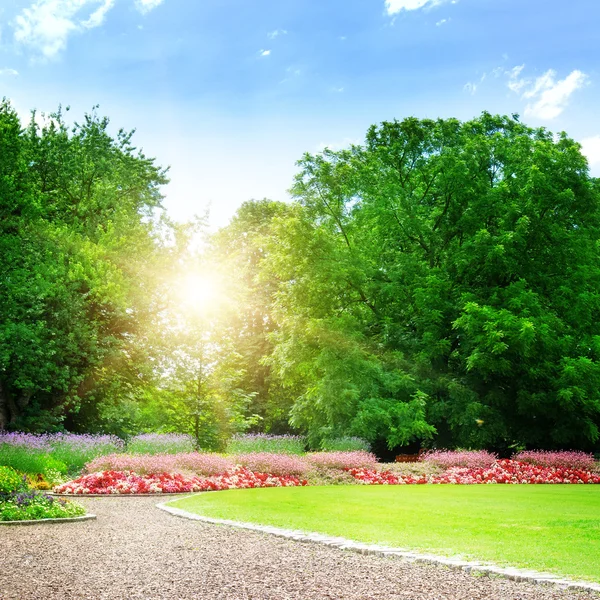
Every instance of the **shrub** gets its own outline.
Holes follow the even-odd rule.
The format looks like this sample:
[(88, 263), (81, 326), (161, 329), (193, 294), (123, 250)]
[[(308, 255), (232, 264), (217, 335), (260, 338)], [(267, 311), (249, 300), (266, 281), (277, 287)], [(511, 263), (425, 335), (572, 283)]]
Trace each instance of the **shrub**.
[(236, 463), (254, 472), (268, 473), (275, 475), (302, 475), (309, 471), (310, 467), (309, 463), (297, 456), (291, 455), (262, 452), (254, 452), (256, 453), (241, 454), (234, 457)]
[(472, 451), (468, 450), (433, 450), (427, 452), (421, 456), (420, 461), (428, 462), (443, 468), (460, 467), (472, 468), (483, 467), (490, 467), (497, 459), (496, 455), (485, 450)]
[(13, 468), (5, 466), (0, 466), (0, 495), (8, 495), (20, 491), (24, 491), (27, 487), (23, 476), (18, 473)]
[(373, 453), (362, 451), (353, 451), (349, 452), (326, 452), (310, 453), (305, 456), (306, 460), (313, 466), (317, 468), (338, 469), (367, 468), (375, 468), (378, 463), (377, 459)]
[(595, 466), (594, 456), (581, 451), (548, 451), (532, 450), (517, 453), (513, 456), (513, 460), (546, 467), (593, 470)]
[(86, 462), (101, 454), (118, 451), (123, 448), (123, 442), (115, 436), (59, 433), (41, 435), (21, 433), (0, 433), (0, 464), (11, 466), (21, 472), (33, 475), (41, 473), (46, 474), (57, 471), (63, 474), (80, 470)]
[(371, 448), (370, 444), (362, 438), (345, 436), (343, 437), (325, 440), (321, 443), (321, 449), (324, 451), (361, 451), (370, 452)]
[(260, 453), (264, 452), (278, 454), (303, 454), (305, 449), (305, 438), (301, 436), (285, 435), (253, 434), (232, 436), (227, 445), (227, 453), (232, 454), (237, 454)]
[(3, 500), (0, 500), (0, 521), (8, 521), (31, 520), (50, 518), (67, 518), (84, 515), (86, 513), (84, 507), (77, 503), (68, 501), (61, 498), (57, 498), (35, 491), (30, 491), (11, 495)]
[(325, 468), (318, 468), (308, 473), (307, 478), (308, 485), (312, 486), (333, 485), (351, 485), (357, 483), (356, 479), (351, 475), (349, 471), (339, 469)]
[(85, 465), (85, 472), (90, 473), (101, 471), (131, 471), (139, 475), (163, 473), (191, 472), (195, 474), (207, 476), (221, 474), (236, 465), (232, 459), (216, 454), (193, 453), (144, 455), (115, 454), (98, 457)]
[[(119, 438), (113, 435), (99, 435), (58, 433), (47, 436), (48, 442), (51, 448), (51, 456), (55, 459), (65, 464), (68, 472), (80, 471), (87, 462), (100, 455), (112, 453), (120, 451), (124, 448), (124, 442)], [(57, 468), (48, 466), (49, 469)]]
[(127, 443), (127, 451), (132, 454), (149, 454), (153, 455), (160, 454), (167, 454), (188, 453), (193, 451), (195, 446), (195, 442), (193, 437), (187, 434), (169, 433), (164, 434), (154, 433), (148, 433), (135, 436)]
[(20, 472), (32, 475), (41, 474), (54, 470), (65, 474), (68, 470), (65, 464), (53, 458), (51, 454), (34, 449), (30, 450), (24, 446), (12, 446), (8, 444), (4, 444), (0, 446), (0, 464), (11, 467)]

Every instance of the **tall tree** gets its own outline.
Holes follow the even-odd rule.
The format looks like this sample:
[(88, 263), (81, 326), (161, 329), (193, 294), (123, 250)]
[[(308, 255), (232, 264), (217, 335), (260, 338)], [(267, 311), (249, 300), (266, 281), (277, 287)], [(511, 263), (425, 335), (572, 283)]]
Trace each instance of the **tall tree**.
[(109, 133), (109, 120), (86, 114), (84, 122), (68, 128), (60, 111), (48, 117), (40, 130), (34, 117), (23, 131), (13, 109), (5, 102), (0, 108), (1, 184), (6, 188), (0, 199), (0, 273), (0, 426), (38, 430), (60, 427), (67, 417), (71, 426), (77, 427), (80, 411), (102, 402), (104, 395), (126, 392), (139, 384), (145, 360), (139, 360), (144, 327), (154, 311), (153, 279), (162, 264), (163, 234), (169, 225), (161, 223), (155, 212), (160, 206), (159, 186), (167, 181), (165, 173), (131, 145), (131, 134), (120, 130), (114, 139)]
[(272, 360), (283, 377), (304, 389), (292, 408), (292, 422), (308, 430), (314, 440), (348, 431), (395, 445), (434, 437), (439, 444), (504, 448), (515, 444), (591, 448), (598, 442), (600, 421), (600, 272), (599, 185), (590, 176), (578, 144), (566, 136), (527, 127), (516, 118), (484, 115), (474, 121), (405, 119), (370, 127), (365, 145), (303, 158), (293, 191), (299, 205), (291, 215), (274, 223), (268, 267), (272, 276), (280, 281), (275, 312), (279, 326)]

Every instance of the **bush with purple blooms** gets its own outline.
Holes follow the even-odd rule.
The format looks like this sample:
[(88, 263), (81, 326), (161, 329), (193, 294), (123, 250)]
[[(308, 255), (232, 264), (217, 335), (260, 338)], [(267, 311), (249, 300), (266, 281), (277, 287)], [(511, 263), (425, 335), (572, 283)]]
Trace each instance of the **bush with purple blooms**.
[(85, 515), (85, 511), (84, 507), (77, 503), (60, 498), (55, 498), (49, 495), (35, 491), (26, 491), (6, 496), (0, 497), (0, 521), (15, 521), (34, 520), (56, 518), (68, 518)]
[(306, 444), (305, 438), (301, 436), (289, 435), (250, 434), (236, 435), (232, 437), (227, 446), (227, 454), (244, 454), (262, 452), (278, 454), (293, 454), (298, 455), (304, 453)]
[(16, 472), (12, 467), (0, 466), (0, 521), (16, 521), (77, 516), (85, 514), (85, 510), (82, 506), (62, 500), (57, 500), (51, 496), (35, 491), (29, 490), (24, 476)]
[(133, 454), (147, 454), (151, 455), (164, 454), (188, 453), (193, 451), (195, 444), (194, 439), (191, 435), (174, 433), (147, 433), (134, 436), (129, 441), (127, 445), (127, 452)]
[(530, 450), (520, 452), (514, 455), (512, 459), (518, 461), (532, 464), (544, 467), (580, 469), (585, 470), (593, 470), (595, 466), (594, 455), (579, 451), (552, 451)]

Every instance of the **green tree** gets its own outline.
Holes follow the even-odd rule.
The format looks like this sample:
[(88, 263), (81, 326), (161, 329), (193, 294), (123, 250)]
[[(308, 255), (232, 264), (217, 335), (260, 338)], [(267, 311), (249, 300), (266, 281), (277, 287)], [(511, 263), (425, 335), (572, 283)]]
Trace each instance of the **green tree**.
[(293, 191), (299, 205), (290, 214), (274, 220), (265, 269), (278, 284), (274, 311), (278, 325), (272, 359), (282, 378), (302, 390), (292, 409), (292, 422), (308, 430), (314, 442), (330, 434), (355, 433), (374, 441), (385, 439), (390, 446), (434, 438), (438, 444), (505, 448), (516, 443), (542, 447), (594, 447), (599, 438), (600, 410), (598, 337), (600, 333), (599, 185), (590, 175), (579, 145), (565, 135), (527, 127), (516, 118), (484, 115), (474, 121), (405, 119), (370, 127), (365, 145), (303, 157)]
[(41, 431), (67, 425), (76, 429), (97, 420), (100, 404), (139, 388), (148, 370), (143, 341), (145, 328), (156, 311), (155, 279), (164, 263), (162, 256), (169, 227), (156, 213), (160, 206), (159, 186), (166, 182), (165, 173), (131, 145), (131, 134), (120, 130), (114, 139), (108, 132), (109, 122), (92, 113), (81, 123), (68, 128), (60, 110), (46, 119), (46, 125), (40, 129), (33, 115), (29, 126), (23, 131), (14, 110), (5, 101), (0, 108), (0, 185), (2, 189), (0, 213), (0, 426)]

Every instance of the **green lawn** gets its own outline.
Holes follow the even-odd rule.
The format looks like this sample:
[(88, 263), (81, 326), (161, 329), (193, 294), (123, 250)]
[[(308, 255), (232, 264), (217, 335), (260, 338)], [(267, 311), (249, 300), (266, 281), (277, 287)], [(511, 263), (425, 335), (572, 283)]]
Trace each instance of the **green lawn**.
[(492, 562), (497, 564), (524, 567), (599, 582), (600, 578), (600, 486), (538, 485), (408, 486), (337, 486), (235, 490), (205, 493), (174, 501), (169, 505), (202, 515), (325, 533), (351, 539)]

